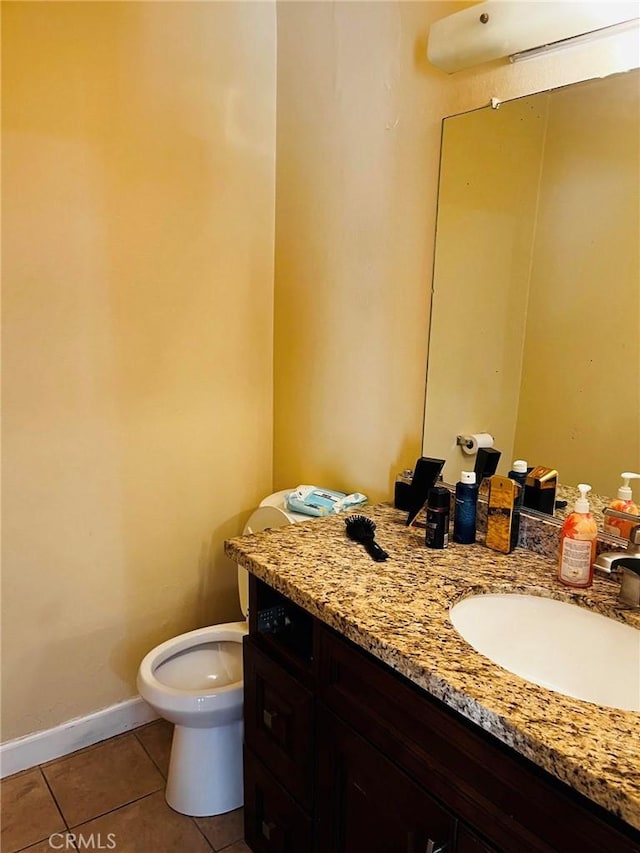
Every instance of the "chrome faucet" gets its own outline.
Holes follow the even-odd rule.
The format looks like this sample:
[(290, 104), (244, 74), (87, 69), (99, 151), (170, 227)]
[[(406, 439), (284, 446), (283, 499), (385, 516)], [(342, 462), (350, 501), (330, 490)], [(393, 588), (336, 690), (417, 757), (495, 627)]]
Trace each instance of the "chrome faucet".
[[(621, 573), (621, 585), (619, 595), (620, 603), (633, 608), (640, 608), (640, 523), (631, 528), (626, 550), (622, 551), (610, 551), (599, 554), (594, 563), (594, 568), (609, 574)], [(610, 514), (625, 518), (625, 514), (609, 510)], [(628, 520), (628, 513), (625, 519)]]

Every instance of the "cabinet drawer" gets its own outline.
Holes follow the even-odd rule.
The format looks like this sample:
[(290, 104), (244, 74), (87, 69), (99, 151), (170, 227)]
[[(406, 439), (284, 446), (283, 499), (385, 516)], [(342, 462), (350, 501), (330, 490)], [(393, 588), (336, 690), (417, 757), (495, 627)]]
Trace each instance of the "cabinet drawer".
[(261, 651), (248, 637), (244, 642), (245, 726), (245, 743), (304, 808), (310, 810), (312, 797), (313, 769), (313, 725), (314, 711), (313, 694)]
[(244, 772), (245, 804), (244, 808), (245, 836), (246, 841), (254, 853), (310, 853), (312, 846), (311, 822), (301, 809), (266, 769), (249, 748), (245, 747), (244, 756)]

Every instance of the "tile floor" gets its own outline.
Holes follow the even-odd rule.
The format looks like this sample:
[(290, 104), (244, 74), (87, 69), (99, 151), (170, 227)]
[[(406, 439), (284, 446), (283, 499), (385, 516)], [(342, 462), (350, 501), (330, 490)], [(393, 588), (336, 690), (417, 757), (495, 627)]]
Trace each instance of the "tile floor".
[(164, 721), (156, 721), (135, 730), (7, 778), (1, 782), (0, 853), (49, 853), (53, 851), (94, 850), (111, 850), (115, 853), (209, 853), (222, 850), (226, 853), (251, 853), (243, 840), (243, 809), (211, 818), (190, 818), (174, 812), (165, 802), (163, 792), (168, 764), (172, 727)]

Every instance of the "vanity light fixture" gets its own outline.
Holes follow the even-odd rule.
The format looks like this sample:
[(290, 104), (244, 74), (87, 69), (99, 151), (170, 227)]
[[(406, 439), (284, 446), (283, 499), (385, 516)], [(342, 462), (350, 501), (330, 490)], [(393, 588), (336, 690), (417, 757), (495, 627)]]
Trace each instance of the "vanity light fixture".
[(438, 68), (450, 73), (503, 57), (521, 58), (529, 53), (567, 45), (568, 41), (590, 34), (609, 34), (614, 28), (640, 19), (640, 2), (605, 2), (586, 2), (567, 0), (526, 2), (528, 0), (487, 0), (434, 22), (430, 29), (427, 50), (429, 61)]

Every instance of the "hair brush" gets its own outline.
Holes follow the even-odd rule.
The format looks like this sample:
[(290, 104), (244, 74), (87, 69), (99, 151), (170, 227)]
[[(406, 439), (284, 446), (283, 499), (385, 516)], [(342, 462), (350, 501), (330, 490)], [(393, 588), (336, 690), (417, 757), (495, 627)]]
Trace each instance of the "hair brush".
[(363, 545), (373, 560), (378, 562), (386, 560), (389, 556), (375, 541), (374, 537), (376, 526), (372, 520), (364, 515), (356, 514), (345, 517), (346, 533), (349, 538)]

